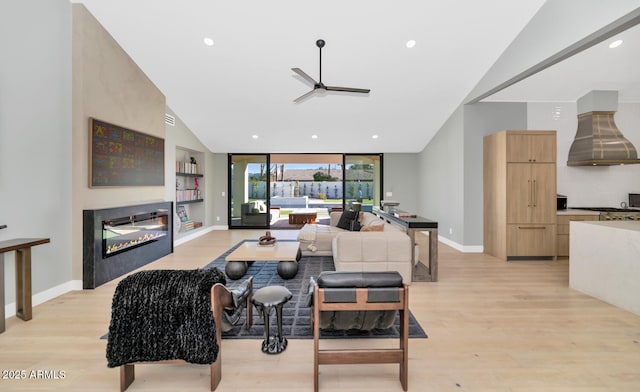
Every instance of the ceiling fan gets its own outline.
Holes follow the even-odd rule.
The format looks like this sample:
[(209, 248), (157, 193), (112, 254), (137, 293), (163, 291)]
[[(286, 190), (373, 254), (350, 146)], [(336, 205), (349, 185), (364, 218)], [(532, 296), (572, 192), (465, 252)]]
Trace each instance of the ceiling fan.
[(301, 101), (314, 93), (319, 90), (328, 91), (337, 91), (359, 93), (369, 93), (370, 89), (353, 88), (347, 87), (325, 86), (322, 82), (322, 49), (325, 45), (325, 41), (321, 39), (316, 41), (316, 45), (320, 51), (320, 65), (319, 82), (317, 82), (302, 70), (298, 68), (292, 68), (292, 70), (304, 79), (312, 84), (313, 84), (313, 89), (310, 91), (293, 100), (297, 103)]

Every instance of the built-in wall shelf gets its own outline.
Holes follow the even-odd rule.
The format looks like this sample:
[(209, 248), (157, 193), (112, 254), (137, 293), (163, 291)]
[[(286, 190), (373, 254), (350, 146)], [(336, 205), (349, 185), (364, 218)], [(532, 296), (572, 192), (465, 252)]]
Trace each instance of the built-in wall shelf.
[(175, 192), (176, 218), (177, 224), (175, 233), (178, 238), (185, 233), (198, 228), (202, 227), (205, 220), (205, 197), (204, 193), (206, 177), (204, 171), (204, 152), (182, 147), (176, 147), (176, 194)]
[(199, 173), (192, 173), (176, 172), (176, 176), (191, 177), (197, 177), (201, 178), (205, 176), (204, 175)]
[(183, 205), (187, 204), (200, 203), (204, 201), (204, 199), (194, 199), (196, 200), (192, 200), (176, 202), (177, 205)]

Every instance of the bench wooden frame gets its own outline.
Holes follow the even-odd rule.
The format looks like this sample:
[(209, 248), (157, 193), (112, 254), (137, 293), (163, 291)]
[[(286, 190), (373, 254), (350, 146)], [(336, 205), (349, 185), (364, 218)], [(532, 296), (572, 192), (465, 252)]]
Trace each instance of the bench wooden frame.
[[(313, 320), (314, 340), (314, 391), (318, 392), (319, 370), (319, 365), (351, 364), (394, 363), (399, 363), (399, 378), (404, 391), (408, 390), (408, 330), (409, 320), (408, 297), (408, 287), (406, 283), (402, 288), (397, 288), (400, 292), (400, 302), (381, 302), (371, 303), (367, 302), (368, 293), (366, 288), (356, 288), (356, 302), (349, 303), (343, 302), (325, 302), (325, 290), (332, 290), (314, 286), (314, 316)], [(321, 311), (343, 311), (345, 310), (398, 310), (400, 314), (400, 328), (399, 347), (387, 349), (320, 349), (320, 328), (319, 323)]]
[[(211, 376), (211, 383), (210, 385), (211, 391), (215, 391), (222, 378), (222, 348), (221, 344), (222, 340), (222, 313), (224, 309), (234, 309), (235, 307), (231, 293), (224, 285), (218, 283), (211, 287), (211, 294), (212, 310), (216, 327), (216, 339), (219, 345), (219, 351), (215, 362), (210, 364)], [(186, 362), (182, 360), (165, 360), (167, 361), (149, 362), (141, 362), (131, 363), (120, 366), (120, 391), (123, 392), (132, 384), (135, 379), (135, 364), (154, 364), (159, 363), (163, 364), (180, 363)], [(248, 294), (246, 302), (246, 328), (250, 330), (252, 322), (252, 313), (251, 294)], [(253, 277), (249, 277), (250, 293), (253, 293)]]

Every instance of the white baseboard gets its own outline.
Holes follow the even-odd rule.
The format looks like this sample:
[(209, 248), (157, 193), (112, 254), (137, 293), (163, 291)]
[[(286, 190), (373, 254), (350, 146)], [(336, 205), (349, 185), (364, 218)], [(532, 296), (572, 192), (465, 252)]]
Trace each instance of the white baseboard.
[(478, 246), (467, 246), (459, 244), (451, 240), (440, 235), (439, 234), (438, 239), (439, 241), (461, 252), (466, 253), (483, 253), (483, 247), (482, 245)]
[[(37, 293), (32, 296), (32, 306), (34, 307), (45, 302), (71, 291), (83, 290), (83, 284), (82, 280), (72, 280), (41, 292)], [(5, 318), (11, 317), (16, 315), (16, 302), (5, 305)]]
[(215, 230), (227, 230), (228, 226), (224, 225), (214, 226), (211, 226), (197, 230), (190, 234), (182, 237), (174, 241), (174, 246), (178, 246), (183, 244), (192, 240), (208, 233)]

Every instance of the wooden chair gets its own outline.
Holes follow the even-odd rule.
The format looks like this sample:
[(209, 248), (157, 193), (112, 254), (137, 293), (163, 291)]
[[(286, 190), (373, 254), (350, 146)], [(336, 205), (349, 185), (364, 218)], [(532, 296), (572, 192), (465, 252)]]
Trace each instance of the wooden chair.
[[(231, 291), (222, 284), (218, 283), (211, 287), (211, 294), (212, 310), (216, 326), (216, 339), (220, 343), (222, 338), (223, 312), (226, 310), (233, 310), (237, 308)], [(120, 366), (120, 391), (123, 392), (132, 384), (135, 378), (135, 364), (147, 364), (162, 363), (166, 364), (175, 363), (185, 363), (181, 360), (166, 360), (168, 361), (148, 362), (140, 362), (127, 364)], [(222, 376), (222, 349), (220, 348), (215, 362), (210, 364), (210, 385), (211, 391), (215, 391), (221, 380)], [(249, 293), (243, 306), (246, 306), (246, 321), (245, 325), (247, 329), (251, 329), (252, 319), (252, 313), (251, 294), (253, 291), (253, 276), (247, 280), (249, 285)]]
[[(404, 391), (408, 390), (408, 327), (409, 321), (408, 298), (408, 286), (402, 284), (402, 278), (398, 272), (363, 273), (353, 272), (332, 272), (332, 274), (340, 274), (345, 275), (345, 285), (335, 284), (341, 278), (332, 281), (331, 287), (324, 287), (323, 276), (327, 272), (322, 272), (313, 290), (313, 318), (312, 322), (314, 333), (314, 391), (318, 392), (319, 374), (319, 365), (352, 364), (399, 363), (399, 378)], [(387, 349), (320, 349), (320, 330), (324, 322), (321, 317), (322, 312), (342, 312), (344, 311), (391, 311), (394, 319), (396, 314), (400, 312), (400, 326), (399, 347)], [(372, 275), (374, 280), (386, 274), (397, 274), (394, 284), (389, 287), (367, 287), (371, 282)], [(335, 315), (331, 315), (331, 319), (335, 319)]]

